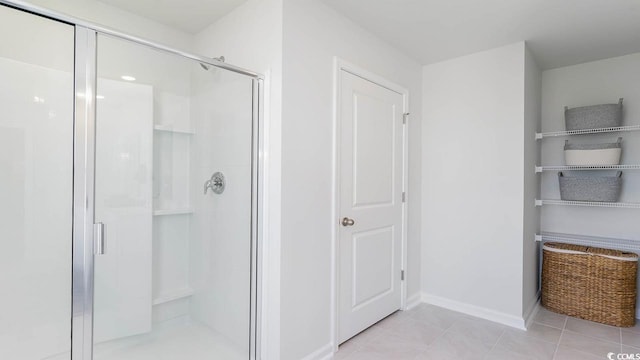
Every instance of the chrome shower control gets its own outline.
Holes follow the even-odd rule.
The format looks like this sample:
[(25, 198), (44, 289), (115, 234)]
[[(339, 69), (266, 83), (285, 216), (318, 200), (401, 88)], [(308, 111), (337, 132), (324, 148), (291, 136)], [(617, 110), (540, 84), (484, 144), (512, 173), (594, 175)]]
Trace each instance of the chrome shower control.
[(217, 172), (212, 175), (211, 179), (207, 180), (204, 184), (204, 194), (206, 195), (210, 188), (215, 194), (221, 194), (225, 191), (226, 184), (224, 175), (220, 172)]

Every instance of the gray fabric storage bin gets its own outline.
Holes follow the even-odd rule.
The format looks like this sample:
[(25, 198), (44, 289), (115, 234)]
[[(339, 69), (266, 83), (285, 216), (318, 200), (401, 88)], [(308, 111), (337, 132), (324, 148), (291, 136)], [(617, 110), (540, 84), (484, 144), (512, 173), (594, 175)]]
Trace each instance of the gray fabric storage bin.
[(587, 144), (573, 144), (569, 143), (569, 140), (565, 140), (564, 150), (595, 150), (610, 149), (614, 149), (621, 148), (622, 138), (623, 137), (619, 137), (616, 143), (611, 143)]
[(575, 130), (592, 129), (615, 127), (622, 126), (622, 118), (623, 100), (621, 97), (618, 104), (605, 104), (572, 108), (565, 107), (565, 123), (567, 131)]
[(572, 201), (607, 202), (617, 202), (620, 196), (622, 181), (622, 172), (619, 171), (615, 176), (596, 177), (578, 176), (566, 176), (561, 172), (558, 173), (560, 189), (561, 200)]
[(620, 137), (616, 143), (592, 144), (570, 144), (568, 140), (565, 141), (564, 151), (565, 161), (566, 165), (573, 166), (592, 166), (619, 165), (622, 151), (621, 143), (623, 139)]

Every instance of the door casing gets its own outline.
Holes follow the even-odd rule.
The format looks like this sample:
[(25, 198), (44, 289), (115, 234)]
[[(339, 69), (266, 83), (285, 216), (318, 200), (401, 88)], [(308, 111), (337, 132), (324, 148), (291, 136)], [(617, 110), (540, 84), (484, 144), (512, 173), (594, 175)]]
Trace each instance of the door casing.
[[(334, 67), (333, 126), (332, 183), (332, 210), (331, 217), (332, 231), (331, 250), (332, 254), (331, 259), (331, 344), (335, 353), (338, 349), (339, 343), (338, 335), (339, 323), (339, 276), (340, 272), (339, 265), (339, 239), (340, 195), (340, 162), (341, 118), (340, 114), (341, 80), (342, 72), (346, 72), (357, 76), (402, 95), (403, 99), (403, 113), (408, 115), (409, 101), (409, 93), (407, 89), (371, 72), (334, 56)], [(404, 272), (404, 280), (401, 285), (401, 310), (406, 310), (407, 286), (407, 217), (407, 200), (410, 195), (408, 191), (408, 129), (410, 123), (405, 115), (406, 122), (403, 128), (403, 167), (402, 185), (406, 200), (402, 203), (401, 267)]]

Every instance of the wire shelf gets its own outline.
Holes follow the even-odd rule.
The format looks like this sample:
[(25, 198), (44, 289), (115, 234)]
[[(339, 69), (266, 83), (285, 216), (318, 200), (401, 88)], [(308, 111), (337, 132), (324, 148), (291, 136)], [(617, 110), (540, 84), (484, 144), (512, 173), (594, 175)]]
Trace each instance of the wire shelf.
[(580, 245), (607, 248), (615, 248), (621, 250), (631, 251), (636, 252), (640, 251), (640, 239), (627, 239), (611, 238), (571, 234), (551, 233), (543, 232), (540, 234), (536, 234), (534, 239), (538, 242), (546, 242), (551, 241), (556, 242), (576, 244)]
[(590, 166), (589, 165), (585, 166), (535, 166), (535, 173), (540, 173), (544, 171), (569, 171), (592, 170), (635, 170), (640, 169), (640, 165), (594, 165)]
[(634, 203), (612, 202), (598, 202), (576, 201), (552, 200), (542, 200), (536, 199), (535, 202), (536, 206), (550, 205), (571, 206), (593, 207), (616, 208), (623, 208), (640, 209), (640, 203)]
[(592, 134), (602, 133), (617, 132), (621, 132), (636, 131), (640, 130), (640, 125), (630, 125), (632, 126), (611, 127), (607, 128), (589, 129), (577, 130), (563, 131), (540, 133), (536, 133), (535, 139), (538, 140), (547, 137), (554, 137), (575, 135)]

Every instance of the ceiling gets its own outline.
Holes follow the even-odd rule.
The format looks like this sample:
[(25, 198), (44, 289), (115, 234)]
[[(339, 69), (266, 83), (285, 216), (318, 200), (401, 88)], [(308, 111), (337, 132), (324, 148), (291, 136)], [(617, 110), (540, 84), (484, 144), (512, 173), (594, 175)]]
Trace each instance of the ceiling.
[(526, 40), (539, 65), (543, 70), (633, 53), (640, 52), (640, 0), (384, 0), (321, 0), (326, 4), (424, 64), (428, 64), (505, 45), (519, 41)]
[(141, 16), (146, 17), (174, 28), (190, 33), (196, 33), (202, 30), (240, 5), (248, 0), (135, 0), (100, 0), (101, 2), (106, 3)]

